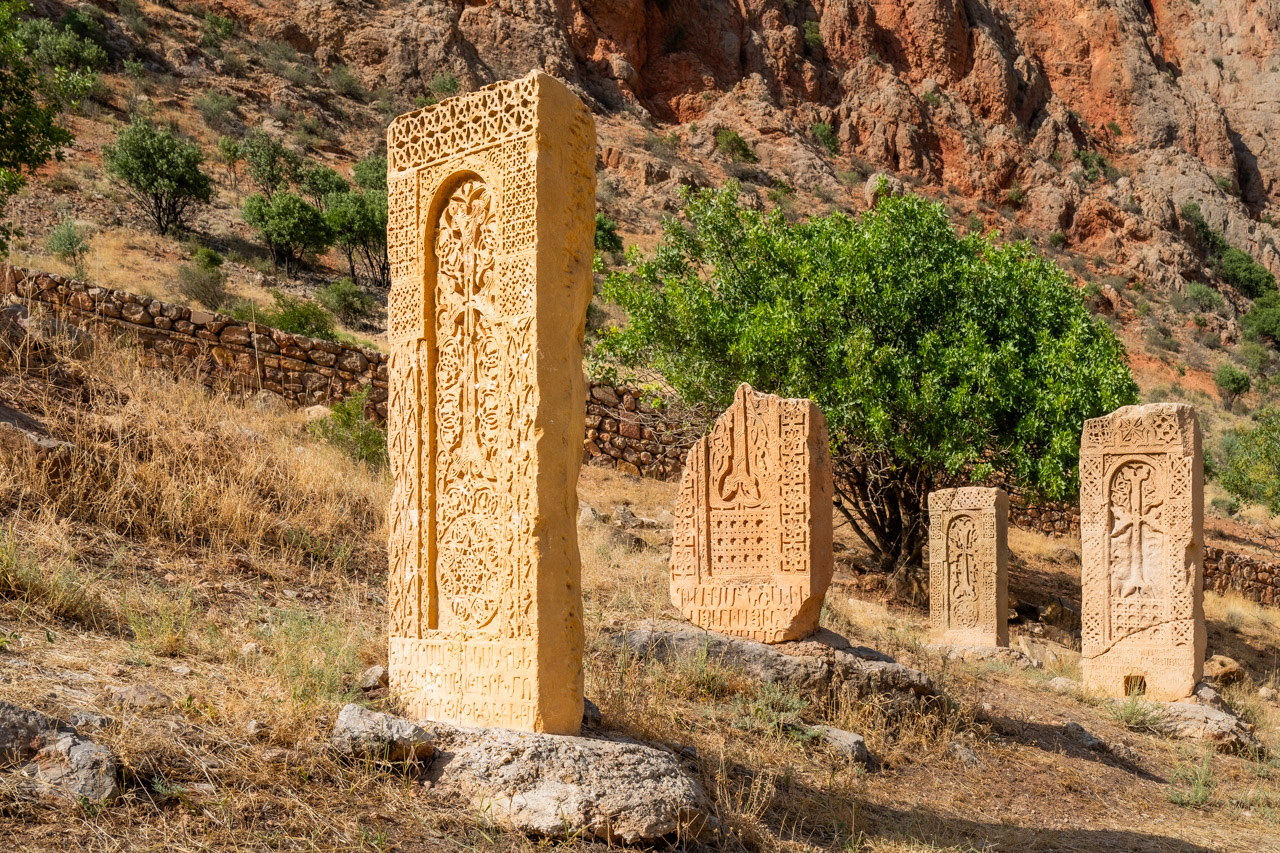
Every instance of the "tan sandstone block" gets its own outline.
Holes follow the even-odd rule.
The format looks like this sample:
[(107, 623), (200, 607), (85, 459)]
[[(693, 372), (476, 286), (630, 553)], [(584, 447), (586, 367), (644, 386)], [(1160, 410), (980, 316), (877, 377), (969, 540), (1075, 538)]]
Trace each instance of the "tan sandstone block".
[(929, 496), (930, 614), (935, 642), (965, 646), (1008, 646), (1007, 549), (1008, 497), (1002, 489), (965, 487), (934, 491)]
[(738, 386), (732, 405), (717, 421), (713, 430), (690, 449), (681, 483), (673, 535), (670, 590), (672, 603), (692, 622), (710, 630), (771, 643), (800, 639), (815, 630), (833, 568), (832, 531), (832, 475), (825, 418), (813, 402), (757, 393), (746, 384)]
[(390, 509), (390, 679), (411, 714), (443, 722), (557, 733), (578, 733), (583, 713), (583, 637), (575, 487), (581, 462), (585, 396), (581, 362), (585, 314), (592, 290), (595, 166), (595, 129), (588, 110), (563, 84), (538, 71), (516, 81), (499, 83), (399, 117), (388, 130), (389, 248), (393, 281), (389, 307), (388, 430), (394, 485)]
[(1194, 408), (1180, 403), (1126, 407), (1085, 423), (1080, 454), (1082, 569), (1082, 665), (1085, 685), (1119, 698), (1139, 689), (1149, 698), (1166, 701), (1188, 697), (1202, 676), (1207, 639), (1203, 611), (1203, 470), (1200, 432)]

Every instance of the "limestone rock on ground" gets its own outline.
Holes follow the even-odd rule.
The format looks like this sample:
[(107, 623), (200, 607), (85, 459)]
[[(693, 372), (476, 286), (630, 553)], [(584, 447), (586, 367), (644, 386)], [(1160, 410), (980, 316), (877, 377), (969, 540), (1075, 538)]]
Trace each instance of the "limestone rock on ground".
[(1204, 676), (1212, 680), (1220, 686), (1225, 686), (1242, 680), (1245, 675), (1243, 667), (1235, 660), (1225, 655), (1215, 654), (1208, 658), (1204, 666)]
[(431, 735), (418, 725), (394, 715), (372, 711), (359, 705), (352, 703), (343, 707), (336, 721), (331, 740), (334, 750), (343, 756), (356, 759), (366, 758), (394, 762), (429, 759), (435, 754)]
[(1243, 721), (1232, 712), (1212, 705), (1186, 701), (1161, 704), (1162, 715), (1157, 729), (1163, 734), (1170, 737), (1204, 740), (1213, 744), (1218, 750), (1226, 752), (1246, 752), (1263, 749), (1253, 732), (1253, 726)]
[(813, 726), (824, 743), (831, 747), (845, 756), (852, 762), (863, 764), (867, 764), (870, 759), (870, 754), (863, 735), (824, 725)]
[(1019, 670), (1025, 670), (1040, 666), (1035, 661), (1021, 650), (1007, 647), (991, 646), (975, 646), (937, 645), (938, 649), (947, 660), (955, 660), (969, 662), (995, 661), (1007, 664)]
[(682, 622), (653, 620), (613, 638), (633, 654), (662, 661), (705, 654), (708, 660), (739, 668), (762, 681), (781, 684), (797, 690), (819, 692), (839, 690), (850, 691), (859, 697), (880, 692), (894, 692), (914, 696), (932, 695), (935, 691), (932, 682), (924, 673), (898, 663), (886, 655), (871, 649), (852, 646), (848, 640), (830, 631), (821, 630), (805, 640), (767, 644), (710, 632)]
[(718, 825), (700, 782), (685, 769), (675, 752), (622, 738), (562, 736), (526, 733), (503, 729), (461, 729), (425, 723), (433, 728), (442, 753), (431, 774), (442, 790), (454, 790), (467, 797), (488, 816), (519, 831), (555, 839), (584, 838), (613, 843), (639, 843), (675, 838), (711, 839)]
[(1054, 678), (1047, 683), (1049, 687), (1056, 692), (1063, 693), (1070, 692), (1076, 690), (1080, 687), (1079, 682), (1063, 676), (1059, 676)]
[(1107, 743), (1102, 739), (1091, 733), (1078, 723), (1074, 722), (1067, 722), (1063, 728), (1064, 734), (1071, 739), (1090, 751), (1101, 752), (1107, 751)]
[(33, 791), (42, 796), (108, 805), (119, 796), (116, 764), (109, 750), (78, 734), (76, 729), (42, 713), (0, 701), (0, 766), (21, 765), (19, 771)]
[(386, 667), (381, 665), (376, 665), (368, 668), (361, 674), (358, 680), (358, 685), (361, 690), (366, 691), (370, 691), (388, 687), (388, 673)]
[(174, 707), (174, 700), (154, 686), (147, 684), (133, 684), (122, 687), (107, 688), (104, 698), (108, 705), (133, 711), (148, 711), (169, 710)]

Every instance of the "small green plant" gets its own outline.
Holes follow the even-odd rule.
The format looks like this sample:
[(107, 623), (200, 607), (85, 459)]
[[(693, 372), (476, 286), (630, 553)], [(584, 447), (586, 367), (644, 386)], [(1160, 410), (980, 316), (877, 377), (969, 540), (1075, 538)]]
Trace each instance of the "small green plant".
[(1244, 371), (1229, 363), (1223, 363), (1214, 374), (1214, 380), (1225, 406), (1230, 409), (1234, 401), (1243, 394), (1248, 393), (1251, 388), (1251, 381), (1249, 375)]
[(1230, 178), (1223, 176), (1215, 176), (1214, 181), (1218, 188), (1223, 192), (1230, 195), (1234, 195), (1236, 191), (1234, 183)]
[(201, 25), (201, 46), (206, 48), (215, 49), (219, 48), (224, 41), (234, 35), (236, 30), (236, 21), (232, 19), (218, 15), (212, 12), (206, 12)]
[(235, 124), (234, 114), (239, 108), (238, 100), (233, 96), (211, 90), (193, 98), (193, 103), (202, 118), (209, 127), (216, 130), (225, 131), (230, 130)]
[(929, 106), (935, 108), (941, 104), (941, 97), (937, 92), (931, 91), (922, 91), (919, 99)]
[(1019, 184), (1015, 183), (1006, 191), (1005, 196), (1006, 202), (1016, 208), (1021, 207), (1026, 201), (1027, 196), (1026, 192)]
[(1064, 232), (1060, 231), (1054, 231), (1049, 234), (1048, 241), (1050, 246), (1055, 249), (1061, 249), (1067, 244), (1067, 238)]
[(1217, 784), (1212, 767), (1212, 751), (1205, 751), (1198, 762), (1181, 761), (1173, 772), (1167, 796), (1170, 802), (1183, 807), (1200, 808), (1209, 803)]
[(89, 249), (88, 233), (71, 219), (64, 220), (51, 231), (46, 241), (46, 250), (51, 254), (73, 265), (76, 278), (83, 280), (87, 275), (86, 260)]
[(1113, 120), (1106, 123), (1106, 127), (1114, 137), (1119, 137), (1123, 135), (1123, 131), (1118, 123)]
[(840, 142), (829, 123), (822, 122), (812, 125), (811, 132), (815, 139), (833, 156), (838, 155), (841, 147)]
[(386, 430), (381, 424), (365, 416), (368, 405), (368, 389), (366, 388), (333, 405), (328, 417), (314, 421), (308, 426), (314, 436), (338, 448), (344, 453), (356, 460), (379, 466), (387, 464)]
[(594, 243), (597, 250), (603, 252), (623, 252), (623, 242), (621, 236), (617, 233), (618, 223), (602, 212), (597, 212), (595, 219), (595, 232)]
[(1109, 716), (1118, 723), (1133, 731), (1150, 732), (1158, 732), (1162, 721), (1162, 714), (1158, 705), (1144, 700), (1139, 692), (1134, 690), (1123, 703), (1111, 703), (1108, 709)]
[(175, 657), (188, 652), (190, 642), (189, 633), (193, 617), (193, 603), (189, 593), (182, 594), (176, 599), (155, 590), (144, 592), (134, 591), (123, 596), (121, 609), (133, 635), (134, 643), (157, 657)]
[(1240, 505), (1238, 501), (1234, 499), (1225, 497), (1216, 497), (1211, 500), (1210, 507), (1229, 517), (1234, 516), (1240, 511)]
[(339, 94), (357, 101), (363, 101), (367, 96), (367, 92), (362, 82), (346, 65), (335, 65), (330, 74), (330, 80), (334, 90)]
[(139, 5), (138, 0), (118, 0), (117, 9), (129, 30), (144, 41), (149, 34), (149, 24)]
[(287, 685), (293, 702), (304, 707), (319, 702), (341, 702), (349, 700), (355, 694), (348, 677), (359, 665), (358, 651), (363, 638), (360, 630), (340, 619), (318, 616), (301, 609), (293, 608), (284, 610), (273, 609), (266, 612), (258, 630), (258, 642), (271, 653), (256, 657), (260, 665), (273, 669), (282, 682)]
[(15, 601), (37, 608), (52, 617), (72, 621), (93, 629), (107, 627), (117, 622), (114, 610), (97, 596), (94, 578), (85, 576), (72, 564), (64, 560), (39, 560), (20, 546), (10, 529), (0, 528), (0, 599)]
[(231, 313), (238, 319), (261, 323), (289, 333), (330, 341), (335, 340), (334, 318), (322, 305), (302, 298), (289, 296), (278, 291), (272, 291), (274, 307), (265, 311), (242, 305), (236, 307)]
[(809, 48), (815, 51), (823, 47), (823, 37), (821, 31), (820, 25), (818, 21), (809, 20), (804, 22), (803, 28), (805, 41)]
[(754, 163), (759, 161), (757, 156), (743, 137), (734, 130), (726, 128), (721, 128), (715, 132), (716, 150), (733, 161)]
[(1190, 304), (1199, 310), (1205, 312), (1215, 310), (1224, 306), (1224, 299), (1218, 292), (1207, 286), (1198, 282), (1193, 282), (1188, 285), (1186, 297)]
[(344, 278), (316, 290), (317, 301), (346, 325), (353, 325), (366, 318), (371, 314), (376, 302), (366, 291), (350, 278)]
[(445, 73), (438, 74), (432, 78), (428, 84), (430, 91), (435, 94), (437, 98), (443, 99), (458, 94), (461, 90), (461, 85), (457, 77), (451, 73)]
[(1224, 67), (1224, 59), (1220, 56), (1216, 56), (1211, 58), (1211, 62), (1220, 70)]
[(190, 302), (194, 302), (210, 310), (220, 310), (229, 298), (225, 274), (219, 267), (202, 264), (198, 258), (193, 263), (184, 265), (179, 268), (177, 289), (182, 296)]

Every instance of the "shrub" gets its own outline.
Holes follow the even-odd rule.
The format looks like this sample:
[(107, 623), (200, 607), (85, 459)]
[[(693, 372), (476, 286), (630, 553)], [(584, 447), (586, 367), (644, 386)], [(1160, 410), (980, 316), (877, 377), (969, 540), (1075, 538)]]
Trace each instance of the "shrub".
[(89, 247), (87, 232), (72, 220), (66, 219), (51, 231), (46, 241), (46, 248), (49, 253), (73, 265), (76, 278), (83, 280), (87, 274), (85, 262)]
[(375, 190), (385, 192), (387, 188), (387, 161), (385, 156), (369, 156), (357, 162), (352, 171), (353, 182), (359, 187), (366, 190)]
[(1215, 310), (1224, 306), (1224, 299), (1218, 292), (1198, 282), (1193, 282), (1188, 285), (1186, 296), (1188, 302), (1198, 310), (1204, 312)]
[(254, 193), (244, 201), (243, 212), (245, 223), (258, 230), (271, 253), (274, 265), (284, 267), (286, 274), (290, 273), (307, 253), (321, 253), (332, 244), (332, 233), (322, 213), (313, 205), (291, 192), (278, 192), (269, 197)]
[(206, 12), (201, 25), (201, 46), (213, 49), (218, 48), (222, 42), (234, 35), (236, 30), (236, 22), (232, 19), (218, 15), (212, 12)]
[(737, 132), (727, 128), (721, 128), (715, 132), (716, 149), (731, 160), (753, 163), (759, 160), (748, 144)]
[(1265, 377), (1270, 371), (1272, 364), (1272, 357), (1268, 349), (1255, 341), (1245, 341), (1238, 346), (1235, 353), (1236, 359), (1250, 371), (1256, 377)]
[[(103, 45), (101, 24), (78, 10), (74, 10), (57, 25), (45, 18), (34, 18), (18, 23), (15, 33), (37, 63), (47, 69), (61, 68), (66, 70), (95, 72), (104, 69), (109, 61)], [(77, 33), (77, 28), (91, 36), (87, 37)]]
[(1230, 195), (1235, 195), (1235, 187), (1234, 183), (1230, 178), (1223, 176), (1218, 176), (1214, 178), (1215, 185), (1223, 192)]
[(1025, 203), (1027, 195), (1025, 190), (1016, 183), (1008, 189), (1005, 194), (1005, 199), (1007, 203), (1015, 207), (1020, 207)]
[(959, 238), (949, 225), (945, 208), (911, 195), (886, 198), (858, 218), (837, 213), (790, 225), (780, 213), (760, 213), (738, 204), (739, 187), (732, 183), (720, 190), (686, 193), (683, 218), (666, 221), (662, 242), (651, 256), (636, 254), (634, 271), (616, 272), (606, 279), (605, 295), (629, 312), (628, 323), (603, 334), (597, 352), (622, 364), (655, 367), (686, 401), (723, 407), (740, 381), (761, 391), (814, 400), (826, 414), (830, 430), (839, 510), (885, 566), (918, 564), (925, 535), (923, 501), (935, 484), (962, 479), (984, 480), (997, 472), (1042, 496), (1071, 494), (1083, 420), (1138, 399), (1120, 343), (1105, 322), (1092, 320), (1066, 274), (1023, 243), (997, 245), (976, 234)]
[(1064, 232), (1060, 231), (1055, 231), (1049, 234), (1048, 241), (1051, 247), (1057, 249), (1063, 248), (1067, 242), (1067, 238)]
[(368, 402), (368, 389), (366, 388), (333, 405), (329, 416), (313, 422), (309, 427), (313, 435), (337, 447), (352, 458), (382, 467), (388, 463), (385, 427), (365, 417), (365, 412)]
[(811, 127), (811, 132), (817, 141), (833, 156), (838, 155), (840, 151), (841, 145), (830, 124), (823, 122), (815, 124)]
[(149, 34), (149, 26), (145, 15), (141, 10), (138, 0), (118, 0), (117, 9), (129, 29), (140, 39), (145, 40)]
[(193, 103), (207, 125), (216, 130), (226, 131), (235, 125), (234, 114), (238, 110), (239, 106), (237, 99), (233, 96), (211, 90), (193, 98)]
[(1250, 377), (1247, 373), (1229, 363), (1223, 363), (1214, 374), (1215, 383), (1225, 404), (1229, 410), (1236, 398), (1248, 392), (1251, 387)]
[(1272, 292), (1264, 295), (1255, 300), (1252, 306), (1242, 319), (1242, 324), (1247, 334), (1260, 337), (1269, 341), (1273, 346), (1280, 342), (1280, 293)]
[(460, 83), (457, 77), (451, 73), (445, 73), (437, 74), (428, 84), (428, 88), (439, 98), (445, 98), (458, 94), (461, 89)]
[(251, 181), (261, 193), (269, 197), (296, 179), (301, 165), (298, 156), (288, 149), (278, 140), (261, 130), (254, 130), (240, 142), (240, 149)]
[(335, 245), (347, 260), (351, 279), (358, 280), (357, 261), (363, 266), (370, 282), (375, 286), (386, 288), (390, 286), (390, 264), (387, 252), (386, 230), (387, 226), (387, 194), (385, 190), (362, 189), (353, 191), (331, 194), (325, 201), (324, 217)]
[(1122, 130), (1119, 124), (1113, 120), (1108, 122), (1106, 126), (1110, 132), (1115, 137), (1120, 137), (1122, 134)]
[(805, 41), (809, 48), (813, 50), (819, 50), (823, 45), (823, 38), (821, 32), (820, 25), (818, 21), (809, 20), (804, 22), (803, 28)]
[(315, 296), (322, 305), (346, 325), (352, 325), (369, 316), (376, 302), (350, 278), (344, 278), (318, 289)]
[(1219, 479), (1224, 489), (1238, 500), (1261, 504), (1267, 507), (1272, 516), (1280, 514), (1280, 410), (1269, 408), (1259, 414), (1255, 426), (1227, 433), (1222, 444), (1225, 460)]
[(1198, 204), (1191, 202), (1184, 205), (1181, 210), (1182, 218), (1191, 225), (1194, 241), (1210, 265), (1219, 276), (1246, 296), (1255, 299), (1276, 291), (1276, 281), (1274, 275), (1245, 252), (1229, 245), (1221, 234), (1211, 227), (1204, 218)]
[(621, 252), (623, 248), (623, 242), (621, 237), (617, 232), (618, 223), (602, 212), (597, 212), (595, 219), (595, 232), (594, 243), (597, 250), (607, 252)]
[(168, 129), (157, 129), (147, 118), (135, 117), (134, 121), (119, 132), (114, 143), (104, 148), (104, 160), (107, 172), (123, 184), (132, 200), (162, 235), (184, 228), (188, 218), (197, 206), (209, 203), (213, 196), (212, 181), (202, 170), (203, 155), (197, 145), (178, 138)]
[(273, 308), (261, 309), (247, 302), (241, 302), (231, 307), (229, 313), (239, 321), (260, 323), (290, 333), (323, 340), (336, 341), (334, 318), (322, 305), (312, 301), (287, 295), (278, 291), (272, 291)]
[(226, 277), (220, 266), (202, 262), (202, 258), (197, 254), (193, 263), (182, 265), (178, 271), (178, 291), (187, 301), (196, 303), (210, 310), (219, 310), (228, 302), (229, 294), (226, 285)]
[(331, 85), (336, 93), (355, 100), (363, 101), (368, 94), (359, 78), (346, 65), (336, 65), (330, 73)]
[(221, 136), (216, 143), (216, 153), (227, 171), (232, 187), (238, 190), (239, 165), (243, 158), (241, 143), (233, 137), (227, 136)]
[(192, 259), (195, 264), (203, 269), (214, 270), (221, 268), (224, 263), (224, 259), (220, 253), (210, 247), (198, 246), (193, 253)]
[(321, 211), (325, 210), (326, 199), (333, 194), (344, 193), (350, 189), (348, 182), (335, 169), (323, 164), (309, 163), (301, 166), (298, 172), (297, 185), (302, 194)]
[(920, 99), (930, 107), (938, 107), (941, 103), (941, 98), (938, 93), (931, 91), (923, 91), (920, 96)]

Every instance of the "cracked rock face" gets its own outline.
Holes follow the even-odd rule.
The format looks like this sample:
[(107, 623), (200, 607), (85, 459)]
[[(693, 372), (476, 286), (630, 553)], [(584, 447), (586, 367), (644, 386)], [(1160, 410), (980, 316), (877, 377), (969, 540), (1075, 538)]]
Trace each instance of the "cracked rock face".
[(702, 787), (673, 751), (621, 738), (556, 736), (499, 729), (460, 729), (432, 725), (441, 748), (441, 759), (432, 774), (443, 788), (456, 790), (469, 797), (481, 811), (513, 829), (555, 839), (588, 838), (611, 843), (635, 843), (671, 839), (711, 839), (718, 825)]
[(345, 706), (339, 713), (331, 740), (335, 752), (350, 758), (370, 758), (383, 761), (398, 762), (429, 759), (435, 754), (431, 736), (422, 728), (405, 719), (389, 714), (373, 711), (353, 703)]
[(1263, 748), (1254, 734), (1252, 725), (1245, 722), (1230, 711), (1218, 706), (1187, 701), (1163, 704), (1159, 731), (1167, 736), (1208, 741), (1222, 752), (1247, 752)]

